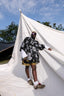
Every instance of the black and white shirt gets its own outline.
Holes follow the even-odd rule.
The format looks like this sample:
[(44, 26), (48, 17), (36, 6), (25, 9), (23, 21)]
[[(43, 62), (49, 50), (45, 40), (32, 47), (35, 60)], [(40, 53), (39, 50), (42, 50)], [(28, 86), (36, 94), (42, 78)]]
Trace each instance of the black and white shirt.
[(39, 50), (42, 50), (46, 47), (42, 44), (38, 44), (40, 43), (31, 37), (26, 37), (22, 43), (20, 50), (22, 49), (26, 52), (27, 56), (27, 59), (32, 61), (32, 63), (38, 63), (39, 61)]

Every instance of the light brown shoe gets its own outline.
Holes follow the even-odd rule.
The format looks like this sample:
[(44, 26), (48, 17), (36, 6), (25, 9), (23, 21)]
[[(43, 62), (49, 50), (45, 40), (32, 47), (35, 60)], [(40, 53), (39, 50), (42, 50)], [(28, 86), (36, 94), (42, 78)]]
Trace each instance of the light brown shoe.
[(45, 87), (46, 86), (39, 83), (37, 86), (34, 86), (35, 89), (41, 89)]
[(30, 80), (27, 82), (31, 85), (33, 85), (33, 82), (34, 81)]

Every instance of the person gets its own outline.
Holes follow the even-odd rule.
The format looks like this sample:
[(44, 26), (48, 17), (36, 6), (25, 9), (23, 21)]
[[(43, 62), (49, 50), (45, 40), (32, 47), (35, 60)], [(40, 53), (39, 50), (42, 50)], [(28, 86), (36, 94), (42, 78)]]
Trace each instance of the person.
[[(31, 37), (27, 37), (24, 39), (20, 48), (20, 52), (22, 49), (23, 53), (21, 54), (25, 53), (23, 54), (25, 55), (22, 60), (22, 64), (25, 65), (25, 71), (28, 79), (28, 83), (31, 85), (35, 85), (34, 86), (35, 89), (39, 88), (43, 88), (46, 86), (40, 83), (39, 82), (37, 76), (36, 68), (36, 64), (39, 63), (39, 50), (42, 50), (46, 47), (42, 44), (38, 44), (40, 43), (36, 40), (35, 41), (36, 36), (36, 32), (33, 31), (31, 35)], [(29, 67), (30, 65), (32, 69), (33, 78), (34, 80), (34, 84), (30, 77), (29, 71)], [(49, 48), (47, 49), (51, 51), (51, 48)]]

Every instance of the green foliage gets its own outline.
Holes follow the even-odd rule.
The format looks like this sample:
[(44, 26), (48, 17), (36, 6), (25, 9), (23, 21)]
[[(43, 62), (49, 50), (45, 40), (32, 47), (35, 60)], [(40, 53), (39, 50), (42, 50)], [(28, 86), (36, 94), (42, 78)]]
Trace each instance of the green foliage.
[(47, 26), (48, 26), (57, 30), (64, 31), (64, 29), (62, 25), (63, 24), (59, 24), (57, 27), (55, 22), (54, 24), (53, 22), (53, 25), (50, 25), (50, 22), (43, 22), (41, 23), (40, 21), (36, 21), (38, 22)]
[[(0, 41), (7, 42), (14, 42), (15, 41), (18, 28), (18, 24), (17, 26), (14, 22), (10, 22), (12, 23), (4, 30), (0, 30)], [(36, 21), (38, 22), (45, 25), (53, 28), (59, 30), (64, 31), (64, 29), (62, 25), (63, 24), (59, 24), (57, 27), (55, 22), (54, 24), (53, 22), (53, 25), (50, 24), (50, 22), (44, 22)]]
[(56, 23), (53, 23), (53, 28), (56, 29)]
[(58, 24), (58, 30), (63, 30), (63, 27), (61, 23), (59, 26)]
[(52, 27), (50, 24), (50, 22), (43, 22), (41, 23), (47, 26)]
[(54, 24), (53, 22), (53, 28), (58, 30), (63, 31), (64, 29), (62, 25), (63, 24), (59, 24), (57, 27), (55, 22)]
[(38, 21), (36, 22), (40, 23), (42, 22)]
[(17, 26), (14, 22), (10, 22), (12, 23), (4, 30), (0, 30), (0, 38), (1, 38), (3, 42), (11, 42), (15, 41), (16, 36), (18, 28), (18, 24)]

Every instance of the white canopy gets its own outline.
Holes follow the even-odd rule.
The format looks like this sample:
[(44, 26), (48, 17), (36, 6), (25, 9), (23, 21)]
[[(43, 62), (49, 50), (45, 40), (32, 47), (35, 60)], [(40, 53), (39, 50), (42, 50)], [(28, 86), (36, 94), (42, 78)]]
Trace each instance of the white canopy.
[[(17, 35), (15, 44), (14, 49), (12, 55), (12, 57), (8, 63), (3, 65), (0, 65), (0, 92), (1, 96), (63, 96), (64, 94), (64, 43), (63, 45), (64, 37), (64, 32), (58, 31), (54, 29), (48, 27), (35, 21), (36, 20), (33, 20), (27, 17), (22, 13), (21, 13), (19, 25)], [(38, 78), (40, 82), (45, 84), (47, 86), (43, 89), (37, 90), (35, 90), (32, 85), (31, 87), (27, 82), (27, 80), (24, 70), (24, 66), (20, 63), (22, 63), (21, 58), (21, 52), (19, 50), (22, 42), (24, 38), (30, 36), (32, 31), (36, 31), (37, 33), (36, 40), (40, 41), (38, 42), (40, 43), (48, 46), (53, 49), (51, 50), (53, 51), (50, 51), (46, 49), (45, 49), (42, 51), (40, 51), (40, 62), (41, 63), (37, 64), (37, 72)], [(31, 78), (32, 78), (32, 74), (30, 73), (31, 74)]]

